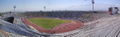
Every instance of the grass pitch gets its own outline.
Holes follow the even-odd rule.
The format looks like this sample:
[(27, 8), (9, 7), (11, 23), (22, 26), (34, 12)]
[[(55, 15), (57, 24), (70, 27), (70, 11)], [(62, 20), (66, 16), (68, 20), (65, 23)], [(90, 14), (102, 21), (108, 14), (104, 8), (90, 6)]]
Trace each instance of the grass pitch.
[(70, 22), (70, 20), (65, 20), (59, 19), (47, 18), (31, 18), (27, 19), (29, 20), (33, 23), (42, 27), (46, 28), (47, 29), (51, 29), (60, 24), (62, 24)]

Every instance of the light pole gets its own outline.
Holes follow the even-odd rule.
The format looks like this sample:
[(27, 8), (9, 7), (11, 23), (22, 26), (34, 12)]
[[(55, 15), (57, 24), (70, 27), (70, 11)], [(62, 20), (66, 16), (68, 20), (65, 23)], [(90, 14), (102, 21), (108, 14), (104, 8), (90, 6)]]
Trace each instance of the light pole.
[(15, 13), (16, 6), (13, 6), (14, 10)]
[(42, 7), (44, 8), (44, 11), (46, 11), (46, 6)]
[(91, 0), (92, 6), (92, 10), (94, 13), (94, 4), (95, 4), (94, 0)]

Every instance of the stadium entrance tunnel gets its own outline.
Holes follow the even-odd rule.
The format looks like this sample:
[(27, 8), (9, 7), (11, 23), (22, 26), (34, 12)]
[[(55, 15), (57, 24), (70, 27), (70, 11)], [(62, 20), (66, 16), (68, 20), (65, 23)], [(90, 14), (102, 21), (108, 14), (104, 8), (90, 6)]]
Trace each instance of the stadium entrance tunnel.
[(8, 17), (3, 19), (6, 21), (12, 23), (14, 22), (14, 17)]

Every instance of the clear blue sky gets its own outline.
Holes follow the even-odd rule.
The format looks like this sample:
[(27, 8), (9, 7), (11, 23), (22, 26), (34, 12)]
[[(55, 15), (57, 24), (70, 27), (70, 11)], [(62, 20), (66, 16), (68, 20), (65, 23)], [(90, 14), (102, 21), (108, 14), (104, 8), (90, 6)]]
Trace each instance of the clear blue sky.
[[(48, 11), (53, 10), (91, 10), (91, 0), (0, 0), (0, 12), (13, 11), (13, 6), (16, 5), (17, 9), (16, 7), (16, 11), (37, 11), (44, 10), (43, 7), (46, 6), (46, 10), (50, 10)], [(96, 4), (95, 2), (95, 10), (107, 10), (107, 8), (112, 6), (116, 6), (120, 7), (120, 0), (95, 0)]]

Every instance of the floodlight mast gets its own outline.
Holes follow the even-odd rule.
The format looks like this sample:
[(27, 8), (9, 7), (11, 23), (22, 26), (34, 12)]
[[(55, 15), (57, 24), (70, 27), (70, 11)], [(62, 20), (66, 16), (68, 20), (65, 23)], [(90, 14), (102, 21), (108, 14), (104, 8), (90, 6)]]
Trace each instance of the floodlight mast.
[(16, 6), (13, 6), (14, 10), (15, 13)]
[(94, 13), (94, 4), (95, 4), (94, 0), (91, 0), (92, 6), (92, 10)]
[(46, 9), (46, 6), (43, 7), (45, 12)]

